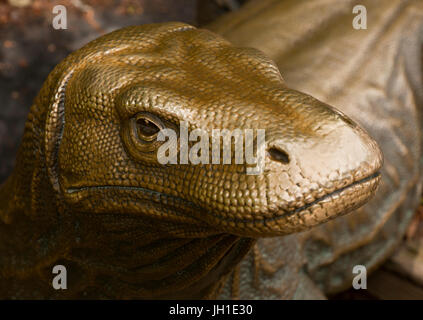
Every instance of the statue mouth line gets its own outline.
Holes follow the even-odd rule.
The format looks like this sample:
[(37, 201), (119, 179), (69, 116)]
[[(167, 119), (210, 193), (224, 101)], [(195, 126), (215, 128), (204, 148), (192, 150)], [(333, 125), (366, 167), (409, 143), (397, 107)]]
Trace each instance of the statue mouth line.
[(351, 184), (345, 186), (323, 196), (314, 200), (313, 201), (295, 209), (280, 216), (276, 217), (277, 218), (285, 216), (290, 216), (306, 210), (314, 205), (319, 203), (333, 196), (341, 193), (346, 190), (362, 184), (366, 182), (378, 179), (381, 175), (379, 171), (376, 172), (366, 177), (351, 183)]
[[(226, 222), (247, 223), (245, 224), (258, 223), (263, 223), (276, 221), (280, 219), (287, 218), (296, 214), (300, 214), (311, 207), (322, 202), (326, 199), (328, 199), (336, 195), (341, 193), (346, 190), (351, 189), (355, 187), (370, 181), (374, 181), (378, 179), (381, 175), (379, 171), (378, 171), (370, 175), (359, 180), (352, 182), (352, 183), (316, 199), (311, 202), (287, 212), (271, 217), (264, 217), (260, 219), (241, 219), (225, 217), (219, 216), (212, 213), (213, 217)], [(334, 217), (340, 214), (342, 212), (337, 212), (336, 214), (332, 214), (331, 217)], [(345, 210), (349, 208), (346, 206)]]
[[(243, 219), (227, 217), (215, 214), (209, 210), (205, 210), (213, 217), (219, 220), (227, 222), (253, 223), (262, 222), (271, 222), (280, 219), (289, 217), (293, 215), (298, 214), (317, 204), (346, 190), (370, 181), (373, 181), (379, 178), (381, 174), (378, 171), (368, 176), (336, 190), (312, 201), (300, 207), (295, 208), (291, 211), (270, 217), (264, 217), (260, 219)], [(112, 189), (110, 190), (124, 190), (141, 192), (145, 194), (149, 194), (156, 197), (165, 197), (170, 198), (184, 205), (193, 209), (205, 209), (200, 206), (192, 202), (182, 198), (145, 188), (133, 186), (121, 186), (106, 185), (102, 186), (92, 186), (72, 188), (69, 188), (65, 191), (69, 194), (74, 194), (79, 192), (92, 190), (95, 191)], [(338, 212), (330, 216), (335, 216), (340, 213)], [(161, 201), (154, 201), (157, 202)]]

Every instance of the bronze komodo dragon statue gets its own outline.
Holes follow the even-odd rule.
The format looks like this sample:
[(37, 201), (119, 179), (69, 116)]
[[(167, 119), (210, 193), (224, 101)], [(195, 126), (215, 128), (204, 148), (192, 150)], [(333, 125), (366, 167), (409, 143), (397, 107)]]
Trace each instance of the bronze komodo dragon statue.
[[(375, 141), (352, 120), (339, 111), (308, 95), (288, 88), (275, 63), (258, 50), (235, 46), (214, 33), (180, 23), (164, 23), (124, 28), (99, 38), (70, 55), (54, 69), (45, 82), (31, 109), (13, 173), (0, 189), (0, 296), (4, 298), (272, 298), (295, 299), (318, 298), (351, 284), (351, 268), (358, 263), (373, 267), (383, 259), (400, 237), (416, 203), (420, 186), (416, 178), (420, 170), (420, 137), (409, 145), (411, 155), (393, 149), (382, 174), (388, 176), (381, 189), (391, 202), (381, 206), (382, 197), (349, 215), (337, 217), (360, 207), (372, 197), (380, 180), (382, 155)], [(191, 131), (198, 128), (210, 133), (212, 129), (266, 129), (266, 152), (264, 173), (247, 176), (245, 164), (159, 164), (156, 153), (162, 142), (156, 140), (158, 132), (166, 128), (177, 129), (183, 120)], [(422, 78), (414, 78), (381, 100), (389, 116), (396, 115), (388, 102), (395, 101), (408, 108), (406, 118), (415, 111), (420, 95), (406, 96)], [(68, 290), (54, 290), (51, 284), (54, 265), (67, 266)], [(392, 138), (380, 136), (389, 129), (379, 126), (373, 132), (383, 148), (411, 128), (399, 127)], [(401, 163), (407, 186), (391, 178), (390, 167)], [(347, 94), (339, 90), (326, 100), (338, 98), (341, 106)], [(365, 120), (365, 106), (356, 117), (357, 121)], [(252, 8), (248, 7), (238, 12), (242, 28), (242, 15)], [(296, 66), (301, 71), (301, 57), (295, 57)], [(421, 124), (417, 112), (411, 124)], [(361, 232), (361, 224), (376, 231)], [(291, 51), (298, 42), (292, 40), (287, 47)], [(322, 63), (312, 66), (317, 75)], [(313, 82), (304, 80), (307, 92)], [(399, 196), (390, 185), (396, 182)], [(304, 47), (304, 55), (313, 47)], [(328, 39), (326, 46), (336, 45)], [(398, 58), (395, 63), (408, 63)]]

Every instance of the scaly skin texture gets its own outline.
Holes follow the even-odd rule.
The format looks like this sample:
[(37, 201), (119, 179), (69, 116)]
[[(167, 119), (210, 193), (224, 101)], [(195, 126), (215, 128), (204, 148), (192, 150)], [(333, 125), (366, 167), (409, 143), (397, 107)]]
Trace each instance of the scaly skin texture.
[[(310, 228), (361, 206), (373, 195), (380, 179), (378, 172), (382, 164), (382, 155), (375, 141), (345, 115), (312, 97), (286, 87), (275, 64), (256, 49), (234, 47), (218, 35), (180, 23), (166, 23), (125, 28), (99, 38), (66, 58), (49, 76), (31, 108), (14, 172), (0, 190), (0, 297), (17, 298), (208, 298), (216, 296), (228, 275), (248, 252), (257, 238), (286, 235)], [(161, 142), (144, 140), (142, 129), (145, 121), (159, 128), (178, 128), (181, 120), (187, 122), (190, 131), (199, 128), (211, 134), (212, 129), (266, 129), (266, 155), (264, 173), (247, 176), (245, 164), (194, 165), (190, 164), (160, 165), (155, 154)], [(51, 286), (52, 266), (64, 264), (68, 270), (68, 291), (55, 291)]]
[[(252, 1), (236, 13), (225, 16), (209, 27), (213, 31), (219, 33), (235, 45), (259, 48), (277, 64), (288, 86), (298, 89), (339, 108), (365, 128), (378, 143), (382, 150), (385, 159), (382, 171), (382, 181), (375, 197), (353, 213), (328, 222), (301, 234), (280, 238), (259, 240), (253, 253), (242, 261), (240, 273), (249, 275), (257, 280), (240, 282), (239, 298), (307, 298), (305, 286), (313, 291), (312, 297), (316, 296), (310, 285), (310, 277), (323, 293), (336, 293), (351, 286), (354, 266), (365, 265), (369, 274), (386, 260), (400, 242), (420, 201), (422, 180), (422, 160), (423, 60), (423, 1), (419, 0), (262, 0)], [(367, 10), (367, 30), (355, 30), (351, 22), (358, 15), (352, 12), (355, 5), (365, 6)], [(262, 263), (252, 263), (258, 256)]]

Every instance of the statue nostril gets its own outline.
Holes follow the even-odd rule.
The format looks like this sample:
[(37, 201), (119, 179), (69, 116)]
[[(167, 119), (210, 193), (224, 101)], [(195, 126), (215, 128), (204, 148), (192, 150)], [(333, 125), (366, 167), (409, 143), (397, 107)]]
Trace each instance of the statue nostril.
[(276, 148), (273, 147), (268, 150), (268, 154), (271, 159), (275, 161), (278, 161), (285, 164), (288, 164), (290, 160), (289, 157), (289, 155), (283, 150)]

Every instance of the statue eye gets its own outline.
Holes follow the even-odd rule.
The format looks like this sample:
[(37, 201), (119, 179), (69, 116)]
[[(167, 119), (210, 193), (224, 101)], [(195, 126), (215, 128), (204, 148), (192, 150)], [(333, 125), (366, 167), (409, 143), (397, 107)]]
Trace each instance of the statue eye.
[(144, 114), (140, 114), (135, 120), (135, 127), (138, 138), (145, 141), (151, 141), (155, 139), (160, 130), (164, 127), (162, 123), (158, 118), (151, 115)]
[(141, 137), (150, 137), (156, 135), (160, 130), (160, 128), (155, 124), (151, 121), (145, 118), (142, 118), (137, 120), (137, 128), (138, 132)]

